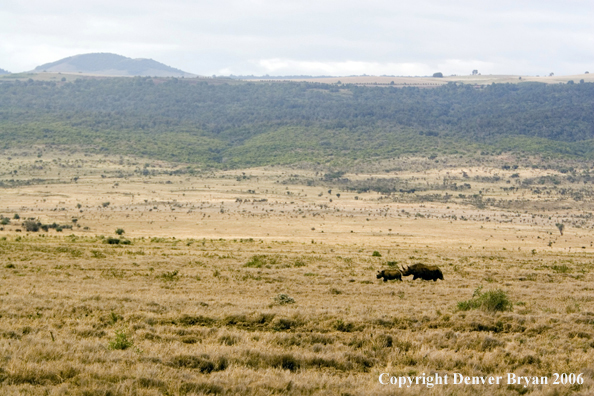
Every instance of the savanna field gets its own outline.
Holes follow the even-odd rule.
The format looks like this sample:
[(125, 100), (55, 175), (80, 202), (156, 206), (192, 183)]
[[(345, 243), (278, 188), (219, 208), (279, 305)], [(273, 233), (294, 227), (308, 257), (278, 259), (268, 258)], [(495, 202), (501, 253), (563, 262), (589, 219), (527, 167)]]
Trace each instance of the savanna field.
[[(192, 171), (166, 163), (125, 157), (96, 156), (46, 150), (42, 153), (15, 150), (2, 156), (0, 256), (0, 393), (8, 395), (380, 395), (403, 394), (467, 395), (545, 395), (590, 394), (592, 390), (594, 331), (591, 189), (588, 164), (544, 166), (536, 159), (501, 158), (472, 160), (450, 157), (439, 164), (421, 157), (387, 161), (353, 171), (307, 166), (255, 168), (231, 171)], [(465, 376), (548, 376), (548, 385), (415, 385), (408, 388), (379, 384), (382, 372), (398, 377), (461, 374)], [(446, 279), (433, 282), (404, 277), (402, 282), (376, 279), (377, 271), (416, 264), (438, 265)], [(553, 373), (582, 374), (583, 383), (552, 385)]]

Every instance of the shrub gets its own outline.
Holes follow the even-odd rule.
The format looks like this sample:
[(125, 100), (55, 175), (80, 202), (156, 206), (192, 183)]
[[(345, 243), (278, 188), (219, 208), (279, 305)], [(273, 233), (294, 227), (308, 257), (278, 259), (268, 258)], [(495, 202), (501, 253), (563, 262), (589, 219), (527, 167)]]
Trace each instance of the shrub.
[(176, 270), (173, 270), (175, 271), (167, 272), (166, 272), (158, 276), (163, 280), (166, 281), (174, 281), (178, 279), (179, 278), (178, 273), (180, 271)]
[(560, 273), (567, 273), (571, 272), (571, 269), (565, 264), (564, 264), (560, 266), (556, 265), (554, 265), (551, 267), (555, 272)]
[(512, 303), (509, 299), (506, 292), (500, 289), (492, 290), (482, 293), (482, 286), (475, 290), (473, 298), (467, 301), (458, 302), (457, 306), (459, 310), (465, 311), (473, 309), (479, 309), (490, 312), (505, 311), (511, 311), (513, 307)]
[(103, 241), (105, 242), (103, 243), (112, 244), (120, 244), (120, 239), (111, 237), (109, 237)]
[(285, 370), (296, 371), (300, 366), (300, 362), (293, 355), (289, 354), (279, 355), (270, 357), (269, 362), (270, 366), (284, 369)]
[(120, 236), (124, 234), (126, 232), (121, 228), (117, 228), (119, 229), (116, 229), (115, 233)]
[(344, 322), (343, 320), (339, 319), (334, 323), (334, 326), (337, 331), (344, 332), (351, 332), (355, 331), (355, 325), (352, 323)]
[(277, 304), (282, 305), (295, 303), (295, 300), (291, 297), (286, 294), (280, 294), (273, 298)]
[(114, 350), (124, 350), (133, 346), (133, 340), (129, 339), (129, 335), (123, 330), (116, 330), (115, 335), (115, 339), (109, 343), (109, 349)]
[(224, 370), (228, 367), (228, 363), (226, 357), (220, 357), (216, 360), (212, 359), (206, 353), (199, 356), (191, 355), (179, 355), (172, 358), (168, 364), (169, 366), (177, 368), (185, 368), (196, 369), (205, 374), (215, 371), (220, 371)]
[(376, 251), (375, 250), (372, 254), (372, 257), (380, 257), (382, 256), (380, 252)]
[(244, 267), (261, 268), (262, 266), (271, 265), (275, 265), (279, 264), (277, 257), (264, 255), (253, 255), (245, 265), (244, 263)]
[(173, 323), (178, 323), (185, 326), (212, 326), (216, 321), (215, 319), (207, 317), (201, 315), (195, 316), (183, 315)]
[(28, 232), (38, 232), (40, 228), (40, 224), (32, 220), (26, 220), (23, 224), (24, 229)]

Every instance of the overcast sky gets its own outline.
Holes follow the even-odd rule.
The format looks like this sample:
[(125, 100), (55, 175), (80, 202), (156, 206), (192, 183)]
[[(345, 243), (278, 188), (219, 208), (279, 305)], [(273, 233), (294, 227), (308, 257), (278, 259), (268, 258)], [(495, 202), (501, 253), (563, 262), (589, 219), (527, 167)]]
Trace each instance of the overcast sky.
[(151, 58), (191, 73), (206, 75), (252, 74), (289, 75), (428, 75), (439, 70), (445, 74), (470, 74), (474, 68), (483, 74), (577, 74), (594, 70), (594, 0), (488, 0), (417, 0), (413, 1), (383, 0), (350, 1), (346, 0), (214, 0), (208, 1), (156, 0), (0, 0), (0, 68), (15, 72), (30, 70), (41, 64), (82, 53), (109, 52), (135, 58)]

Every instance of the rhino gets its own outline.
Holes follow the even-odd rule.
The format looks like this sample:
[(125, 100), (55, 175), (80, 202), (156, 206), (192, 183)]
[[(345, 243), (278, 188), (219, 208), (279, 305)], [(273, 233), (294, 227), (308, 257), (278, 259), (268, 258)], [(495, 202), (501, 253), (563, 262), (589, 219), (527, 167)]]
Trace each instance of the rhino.
[(444, 280), (442, 272), (437, 266), (431, 266), (419, 263), (401, 269), (402, 276), (406, 276), (413, 275), (413, 280), (419, 278), (425, 280), (431, 280), (436, 281), (439, 279)]
[(379, 279), (383, 278), (385, 283), (389, 280), (395, 280), (402, 281), (402, 274), (400, 270), (396, 269), (392, 270), (386, 270), (378, 271), (377, 276), (376, 274), (377, 279)]

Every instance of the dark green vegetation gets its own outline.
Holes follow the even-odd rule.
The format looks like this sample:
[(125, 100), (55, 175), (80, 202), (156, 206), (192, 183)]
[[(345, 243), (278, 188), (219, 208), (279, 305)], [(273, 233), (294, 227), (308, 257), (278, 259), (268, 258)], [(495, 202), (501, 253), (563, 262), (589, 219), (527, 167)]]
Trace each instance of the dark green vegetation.
[(511, 311), (513, 307), (512, 303), (509, 299), (505, 291), (500, 289), (494, 290), (490, 290), (486, 292), (482, 292), (482, 286), (476, 289), (471, 300), (459, 302), (458, 305), (458, 309), (464, 311), (475, 309), (480, 309), (491, 312), (504, 311)]
[(564, 155), (591, 158), (594, 133), (594, 84), (547, 85), (535, 83), (491, 85), (479, 90), (470, 86), (452, 84), (436, 89), (356, 87), (306, 83), (250, 83), (216, 80), (209, 83), (196, 79), (113, 78), (109, 79), (80, 79), (73, 83), (51, 82), (5, 82), (0, 85), (0, 148), (38, 144), (73, 145), (92, 151), (116, 154), (131, 154), (173, 161), (221, 167), (238, 167), (311, 161), (336, 164), (414, 154), (426, 155), (475, 153), (492, 154), (508, 151), (550, 155)]

